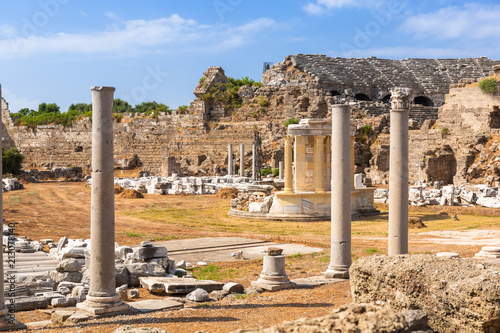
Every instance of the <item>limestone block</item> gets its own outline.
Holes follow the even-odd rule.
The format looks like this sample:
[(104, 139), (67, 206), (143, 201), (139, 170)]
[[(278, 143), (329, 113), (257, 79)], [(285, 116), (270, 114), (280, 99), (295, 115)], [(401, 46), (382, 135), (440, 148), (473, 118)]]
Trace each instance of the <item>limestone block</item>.
[(82, 266), (76, 259), (72, 258), (62, 260), (57, 266), (56, 269), (59, 272), (78, 272), (82, 270)]
[(62, 272), (52, 271), (50, 272), (50, 276), (56, 283), (65, 282), (63, 281), (79, 283), (81, 281), (82, 277), (82, 273), (78, 272)]
[[(277, 200), (273, 200), (273, 202), (269, 210), (269, 213), (272, 214), (283, 214), (284, 212), (284, 210), (282, 206), (280, 205), (279, 204)], [(236, 200), (238, 199), (234, 199), (232, 200)]]
[(62, 254), (62, 259), (73, 258), (85, 259), (85, 253), (86, 247), (73, 247), (75, 248), (71, 248), (67, 249), (68, 248), (63, 249)]
[(62, 297), (64, 298), (55, 298), (51, 300), (51, 305), (54, 307), (73, 307), (78, 303), (78, 299), (74, 297), (66, 297), (68, 298)]
[(56, 284), (54, 280), (50, 276), (46, 274), (34, 273), (30, 275), (20, 275), (16, 276), (16, 284), (23, 285), (27, 286), (32, 293), (38, 292), (51, 291), (55, 289)]
[(186, 299), (189, 300), (197, 302), (205, 302), (210, 300), (208, 293), (206, 290), (199, 288), (186, 295)]
[(240, 294), (244, 293), (244, 286), (238, 283), (229, 282), (231, 283), (227, 283), (223, 286), (223, 290), (229, 293), (236, 293)]
[(125, 264), (126, 269), (129, 273), (129, 279), (130, 277), (129, 286), (135, 287), (140, 285), (139, 277), (147, 277), (152, 276), (161, 277), (166, 274), (165, 269), (156, 263), (135, 263), (131, 264)]
[(496, 265), (479, 263), (471, 259), (453, 259), (441, 258), (431, 255), (406, 255), (404, 256), (377, 256), (363, 257), (353, 263), (350, 270), (350, 279), (352, 295), (355, 302), (373, 302), (383, 305), (389, 305), (396, 310), (413, 309), (421, 309), (429, 314), (429, 325), (438, 332), (494, 332), (500, 330), (500, 276)]
[(198, 279), (183, 277), (185, 278), (171, 277), (141, 277), (140, 280), (142, 286), (152, 292), (165, 292), (169, 294), (183, 294), (191, 292), (199, 288), (203, 289), (209, 292), (216, 290), (220, 290), (224, 287), (224, 283), (208, 280), (196, 280)]
[(72, 297), (76, 298), (78, 302), (82, 302), (85, 301), (87, 296), (89, 292), (89, 286), (79, 285), (73, 288), (71, 293)]
[(141, 260), (156, 258), (163, 258), (168, 257), (168, 255), (166, 247), (160, 246), (145, 246), (147, 247), (142, 247), (134, 248), (133, 251), (134, 255), (134, 259)]
[(122, 246), (115, 248), (115, 258), (116, 260), (125, 261), (128, 253), (133, 253), (133, 249), (131, 247), (127, 246)]
[(49, 306), (47, 298), (43, 297), (44, 296), (38, 297), (22, 297), (16, 298), (12, 303), (7, 297), (5, 301), (6, 305), (13, 303), (15, 304), (15, 310), (18, 311), (28, 311), (38, 309), (45, 309)]

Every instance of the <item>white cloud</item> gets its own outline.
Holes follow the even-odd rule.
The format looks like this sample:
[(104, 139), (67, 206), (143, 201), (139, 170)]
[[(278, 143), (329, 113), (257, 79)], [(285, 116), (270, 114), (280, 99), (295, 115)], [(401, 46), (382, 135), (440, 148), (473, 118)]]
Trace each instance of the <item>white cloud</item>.
[(275, 26), (275, 21), (268, 18), (261, 18), (239, 26), (231, 27), (223, 24), (215, 25), (203, 25), (192, 19), (185, 19), (176, 14), (169, 17), (152, 20), (133, 20), (117, 23), (108, 30), (76, 34), (68, 34), (63, 32), (49, 36), (33, 36), (25, 37), (21, 36), (0, 40), (0, 58), (24, 57), (39, 54), (49, 54), (68, 53), (89, 54), (96, 53), (110, 55), (135, 54), (141, 52), (156, 52), (172, 45), (179, 47), (185, 46), (198, 51), (202, 50), (216, 52), (240, 46), (251, 42), (252, 38), (262, 30)]
[(345, 7), (354, 7), (359, 8), (372, 9), (381, 5), (385, 0), (316, 0), (316, 3), (309, 2), (302, 8), (306, 13), (317, 16), (328, 12), (332, 9), (339, 9)]
[(7, 37), (11, 37), (16, 35), (17, 34), (17, 30), (13, 27), (9, 25), (5, 24), (1, 24), (3, 25), (0, 25), (0, 36)]
[(105, 16), (110, 19), (115, 20), (120, 20), (118, 16), (118, 15), (111, 11), (108, 11), (104, 13)]
[(14, 113), (18, 112), (21, 108), (28, 108), (38, 110), (38, 106), (41, 102), (38, 100), (30, 100), (25, 97), (20, 97), (10, 91), (9, 89), (3, 88), (2, 91), (2, 96), (8, 104), (10, 113)]
[(500, 37), (500, 30), (498, 25), (500, 18), (500, 5), (489, 5), (474, 3), (468, 3), (461, 7), (454, 6), (443, 8), (435, 12), (426, 14), (421, 14), (408, 18), (402, 26), (403, 31), (414, 36), (421, 38), (452, 39), (462, 39), (475, 40)]

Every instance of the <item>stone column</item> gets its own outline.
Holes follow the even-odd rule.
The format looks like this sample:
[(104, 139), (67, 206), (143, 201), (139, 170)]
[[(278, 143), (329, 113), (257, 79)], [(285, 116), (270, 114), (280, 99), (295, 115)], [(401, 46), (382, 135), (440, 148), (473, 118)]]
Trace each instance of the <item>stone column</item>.
[(351, 264), (351, 158), (350, 147), (351, 149), (350, 136), (350, 107), (347, 105), (333, 105), (332, 110), (332, 179), (331, 202), (331, 260), (328, 268), (322, 275), (331, 278), (349, 278), (349, 268)]
[(255, 143), (252, 146), (252, 178), (254, 181), (258, 179), (257, 172), (257, 147)]
[(288, 134), (285, 138), (285, 173), (284, 180), (285, 178), (284, 192), (288, 193), (292, 193), (293, 191), (293, 177), (292, 156), (293, 152), (292, 150), (293, 140), (293, 136), (289, 135)]
[[(26, 326), (15, 319), (13, 314), (9, 314), (9, 309), (7, 309), (5, 302), (5, 294), (9, 295), (9, 290), (4, 294), (4, 278), (3, 255), (3, 237), (0, 237), (0, 248), (1, 252), (0, 257), (0, 320), (0, 331), (20, 330), (26, 328)], [(2, 104), (1, 85), (0, 88), (0, 129), (1, 137), (3, 134), (3, 124), (1, 120), (2, 114), (1, 112), (2, 108)], [(0, 193), (0, 221), (3, 221), (3, 193)], [(2, 162), (0, 160), (0, 184), (2, 184), (3, 175)], [(2, 147), (2, 140), (0, 140), (0, 151)], [(7, 271), (7, 279), (10, 280), (9, 275), (10, 275)]]
[(279, 171), (278, 178), (280, 179), (284, 179), (284, 161), (279, 161), (278, 166)]
[(129, 311), (129, 306), (122, 301), (115, 290), (115, 225), (114, 202), (114, 178), (113, 169), (114, 163), (113, 152), (113, 120), (112, 116), (114, 87), (92, 87), (92, 182), (91, 205), (91, 238), (90, 261), (90, 285), (88, 295), (85, 302), (77, 304), (78, 308), (93, 315), (118, 314)]
[(306, 137), (302, 135), (295, 136), (295, 159), (294, 157), (295, 165), (295, 192), (305, 192), (306, 190), (305, 177), (306, 179)]
[(233, 153), (232, 144), (229, 144), (228, 147), (228, 170), (227, 174), (228, 176), (232, 176), (234, 175), (233, 162)]
[(324, 167), (325, 153), (324, 155), (325, 149), (324, 143), (327, 136), (314, 136), (314, 177), (315, 193), (326, 193), (325, 184), (325, 176)]
[[(354, 180), (355, 168), (355, 153), (354, 149), (355, 137), (355, 133), (351, 133), (350, 139), (351, 153), (351, 189), (354, 190), (355, 190)], [(351, 128), (355, 128), (357, 127), (351, 126)]]
[(391, 255), (408, 254), (408, 129), (409, 107), (409, 98), (410, 90), (407, 88), (397, 88), (391, 89), (390, 137), (390, 153), (389, 184), (389, 227), (388, 254)]
[(244, 153), (244, 144), (240, 144), (240, 166), (239, 175), (240, 177), (244, 177), (245, 173), (244, 171), (245, 171)]

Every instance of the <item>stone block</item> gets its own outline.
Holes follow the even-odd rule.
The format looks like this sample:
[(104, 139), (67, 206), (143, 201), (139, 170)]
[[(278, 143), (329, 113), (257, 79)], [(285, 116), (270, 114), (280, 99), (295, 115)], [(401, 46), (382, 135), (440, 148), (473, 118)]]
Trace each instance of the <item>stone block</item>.
[(130, 282), (130, 277), (129, 272), (124, 264), (116, 264), (115, 267), (115, 285), (120, 286), (126, 284), (128, 285)]
[(234, 293), (243, 294), (244, 292), (244, 286), (238, 283), (230, 282), (231, 283), (227, 283), (223, 286), (223, 290), (229, 293)]
[(135, 248), (133, 249), (134, 253), (134, 259), (142, 260), (147, 259), (157, 258), (168, 257), (168, 255), (166, 247), (160, 246), (147, 246), (145, 247), (141, 247)]
[(81, 271), (82, 267), (82, 265), (74, 258), (63, 259), (57, 266), (56, 269), (59, 272), (77, 272)]
[(55, 298), (51, 300), (51, 305), (54, 307), (73, 307), (77, 305), (78, 299), (74, 297), (70, 297), (66, 298), (64, 297), (62, 298)]
[(422, 309), (429, 314), (429, 325), (438, 332), (495, 332), (500, 331), (500, 278), (497, 265), (479, 263), (471, 259), (453, 259), (441, 258), (431, 255), (407, 255), (405, 256), (377, 256), (363, 257), (353, 263), (350, 269), (350, 279), (352, 295), (355, 302), (376, 302), (382, 305), (389, 305), (396, 310)]
[(186, 299), (191, 301), (200, 302), (205, 302), (210, 300), (208, 293), (206, 290), (199, 288), (186, 295)]
[(283, 213), (286, 214), (301, 214), (302, 210), (302, 207), (299, 205), (285, 205), (283, 209)]
[(71, 282), (80, 283), (82, 278), (82, 273), (78, 272), (63, 272), (51, 271), (50, 273), (50, 277), (56, 282), (54, 283), (59, 283), (64, 281)]
[(18, 275), (16, 278), (16, 284), (22, 285), (26, 285), (30, 290), (33, 294), (35, 292), (52, 291), (55, 289), (56, 283), (49, 275), (37, 273), (33, 273), (32, 275)]
[(115, 249), (115, 259), (118, 260), (122, 261), (122, 262), (126, 260), (128, 252), (129, 253), (133, 253), (133, 249), (131, 247), (127, 246), (121, 246), (116, 248)]
[(126, 264), (125, 266), (129, 274), (130, 279), (128, 285), (134, 287), (140, 286), (140, 282), (139, 278), (153, 276), (157, 277), (161, 277), (165, 275), (165, 269), (159, 265), (155, 263), (135, 263), (131, 264)]
[(199, 280), (192, 278), (164, 277), (141, 277), (140, 279), (142, 287), (148, 289), (149, 291), (158, 293), (163, 292), (170, 294), (186, 294), (191, 292), (199, 288), (203, 289), (209, 292), (216, 290), (222, 290), (224, 283), (208, 280)]
[(15, 304), (15, 311), (28, 311), (38, 309), (45, 309), (49, 306), (47, 298), (42, 296), (40, 297), (21, 297), (13, 299), (6, 298), (5, 303), (7, 307), (10, 304)]

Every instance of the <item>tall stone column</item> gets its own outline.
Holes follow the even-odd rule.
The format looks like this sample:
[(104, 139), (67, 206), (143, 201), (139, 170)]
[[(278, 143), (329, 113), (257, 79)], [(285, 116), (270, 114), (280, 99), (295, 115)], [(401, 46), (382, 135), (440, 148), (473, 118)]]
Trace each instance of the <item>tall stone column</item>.
[(278, 178), (280, 179), (284, 179), (284, 161), (279, 161), (278, 166), (278, 170), (279, 170), (278, 174)]
[(80, 309), (93, 315), (114, 314), (124, 313), (129, 310), (129, 306), (122, 301), (115, 290), (115, 225), (114, 202), (114, 179), (113, 168), (114, 164), (113, 153), (113, 120), (112, 115), (113, 105), (114, 87), (92, 87), (92, 182), (91, 205), (91, 238), (90, 261), (90, 283), (89, 292), (85, 302), (76, 305)]
[(292, 150), (293, 140), (293, 136), (289, 135), (288, 135), (286, 136), (285, 137), (285, 167), (284, 165), (285, 171), (284, 169), (285, 173), (284, 180), (285, 178), (284, 192), (288, 193), (292, 193), (293, 191), (293, 177), (292, 156), (293, 152)]
[(253, 181), (258, 180), (257, 169), (257, 145), (254, 143), (252, 146), (252, 179), (255, 180)]
[(389, 226), (388, 255), (408, 254), (408, 129), (409, 107), (409, 99), (410, 89), (397, 87), (391, 90), (390, 136), (390, 156), (389, 179)]
[(244, 144), (240, 144), (240, 166), (239, 175), (240, 177), (244, 177), (245, 175), (245, 169), (244, 152)]
[(295, 137), (295, 159), (294, 157), (295, 165), (295, 192), (306, 192), (306, 185), (305, 181), (306, 177), (306, 137), (303, 135), (299, 135)]
[[(14, 316), (9, 314), (9, 310), (6, 306), (5, 302), (4, 283), (3, 251), (3, 237), (0, 237), (0, 294), (0, 331), (21, 330), (27, 327), (14, 318)], [(1, 112), (2, 108), (2, 104), (1, 85), (0, 88), (0, 129), (1, 137), (3, 134), (3, 124), (1, 120), (2, 114)], [(3, 221), (3, 193), (0, 193), (0, 221)], [(2, 161), (0, 161), (0, 184), (2, 184), (3, 172), (3, 168)], [(2, 147), (2, 140), (0, 140), (0, 152)], [(7, 271), (7, 279), (10, 280), (9, 277), (10, 274)], [(7, 295), (9, 295), (9, 291), (7, 291)], [(15, 297), (13, 300), (15, 301)]]
[(314, 136), (314, 177), (315, 193), (326, 193), (325, 184), (325, 174), (324, 170), (325, 154), (325, 147), (324, 143), (325, 143), (326, 136)]
[(233, 153), (232, 144), (228, 144), (228, 168), (227, 166), (228, 171), (227, 175), (229, 176), (233, 176), (234, 175), (233, 162)]
[(349, 105), (334, 105), (332, 108), (332, 179), (331, 202), (331, 260), (328, 268), (322, 275), (331, 278), (349, 278), (349, 269), (351, 262), (351, 172), (350, 111)]
[[(355, 133), (351, 133), (350, 138), (351, 153), (350, 157), (351, 159), (351, 189), (354, 190), (355, 190), (354, 180), (355, 166), (355, 153), (354, 149), (355, 137)], [(352, 125), (351, 128), (353, 127)]]

